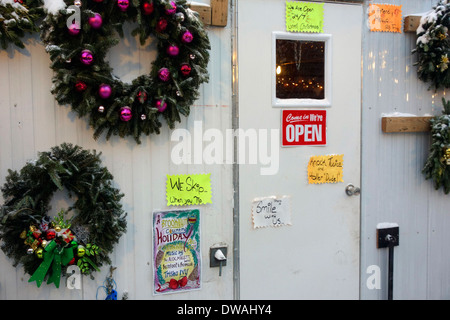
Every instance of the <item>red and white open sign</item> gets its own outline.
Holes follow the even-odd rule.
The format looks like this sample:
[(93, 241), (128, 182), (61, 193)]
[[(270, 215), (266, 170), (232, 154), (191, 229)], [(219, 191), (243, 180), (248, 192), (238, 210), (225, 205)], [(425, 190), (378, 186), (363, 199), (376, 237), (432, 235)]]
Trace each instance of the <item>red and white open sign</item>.
[(313, 145), (326, 145), (326, 110), (282, 110), (282, 146)]

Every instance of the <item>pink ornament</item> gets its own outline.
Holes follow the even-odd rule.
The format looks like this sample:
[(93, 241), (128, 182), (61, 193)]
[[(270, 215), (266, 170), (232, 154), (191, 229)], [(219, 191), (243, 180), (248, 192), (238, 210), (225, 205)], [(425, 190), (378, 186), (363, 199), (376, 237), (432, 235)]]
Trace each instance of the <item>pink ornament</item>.
[(168, 23), (166, 19), (162, 18), (160, 20), (159, 18), (156, 28), (157, 32), (161, 32), (160, 33), (164, 31), (167, 27)]
[(190, 65), (186, 63), (185, 63), (181, 65), (180, 70), (184, 77), (185, 76), (189, 76), (190, 73), (192, 69)]
[(103, 2), (103, 0), (92, 0), (95, 2), (99, 3)]
[(143, 5), (142, 9), (144, 14), (145, 15), (149, 15), (154, 12), (154, 7), (153, 2), (145, 2)]
[(157, 108), (159, 112), (163, 112), (167, 107), (167, 103), (165, 101), (163, 104), (161, 100), (157, 100), (156, 103), (156, 108)]
[(121, 108), (120, 109), (120, 119), (125, 122), (129, 121), (132, 117), (132, 112), (130, 107), (126, 106)]
[(93, 55), (91, 51), (86, 49), (81, 52), (81, 56), (80, 59), (83, 64), (88, 65), (92, 64), (93, 60)]
[(161, 80), (165, 82), (169, 80), (170, 76), (170, 71), (166, 68), (161, 68), (158, 72), (158, 76), (160, 79)]
[(99, 95), (102, 99), (106, 99), (110, 97), (112, 92), (111, 86), (107, 84), (101, 84), (98, 91)]
[(166, 13), (167, 15), (171, 15), (175, 13), (176, 11), (176, 7), (177, 9), (175, 2), (171, 1), (170, 3), (171, 7), (170, 9), (166, 9)]
[(78, 35), (80, 32), (80, 26), (77, 24), (75, 23), (71, 25), (68, 29), (68, 31), (70, 35)]
[(120, 10), (124, 12), (125, 11), (126, 11), (129, 6), (129, 0), (118, 0), (117, 3)]
[(177, 56), (179, 53), (179, 49), (178, 47), (174, 45), (170, 45), (167, 49), (166, 51), (168, 55), (173, 56)]
[(102, 25), (102, 17), (99, 13), (95, 13), (94, 16), (89, 18), (89, 22), (90, 26), (94, 29), (97, 29), (101, 27)]
[(182, 42), (187, 43), (188, 43), (192, 42), (193, 38), (193, 37), (192, 33), (188, 30), (182, 35)]

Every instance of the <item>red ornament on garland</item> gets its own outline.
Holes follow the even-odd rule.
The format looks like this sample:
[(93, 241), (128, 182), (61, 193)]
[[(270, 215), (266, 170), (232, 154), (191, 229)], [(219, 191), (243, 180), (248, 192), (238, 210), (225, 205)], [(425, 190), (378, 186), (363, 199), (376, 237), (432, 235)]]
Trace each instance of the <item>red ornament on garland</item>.
[(145, 2), (143, 5), (142, 9), (144, 14), (145, 15), (149, 15), (153, 13), (154, 9), (154, 7), (153, 2)]
[(147, 97), (148, 97), (146, 92), (142, 91), (139, 91), (137, 95), (137, 99), (138, 99), (140, 103), (144, 103), (147, 99)]
[(77, 81), (75, 85), (75, 89), (79, 92), (81, 92), (87, 89), (87, 84), (82, 81)]
[(166, 19), (164, 18), (160, 18), (157, 23), (156, 30), (156, 31), (160, 33), (166, 30), (168, 23)]
[(185, 76), (189, 76), (191, 72), (192, 69), (190, 65), (186, 63), (184, 63), (183, 65), (182, 63), (180, 70), (184, 77)]

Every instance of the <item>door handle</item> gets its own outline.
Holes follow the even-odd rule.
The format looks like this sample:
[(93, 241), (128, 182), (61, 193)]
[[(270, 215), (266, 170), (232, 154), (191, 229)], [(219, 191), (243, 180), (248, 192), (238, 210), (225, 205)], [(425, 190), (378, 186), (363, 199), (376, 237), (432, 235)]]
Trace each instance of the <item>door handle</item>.
[(345, 189), (345, 191), (348, 196), (359, 195), (361, 191), (359, 187), (355, 187), (353, 184), (348, 184)]

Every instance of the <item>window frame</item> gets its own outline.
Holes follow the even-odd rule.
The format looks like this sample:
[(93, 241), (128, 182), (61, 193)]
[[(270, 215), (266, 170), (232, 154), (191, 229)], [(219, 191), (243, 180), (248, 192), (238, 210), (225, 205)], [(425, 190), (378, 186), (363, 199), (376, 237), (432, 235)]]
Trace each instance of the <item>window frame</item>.
[[(332, 101), (332, 36), (331, 34), (313, 34), (297, 33), (299, 34), (291, 33), (274, 31), (276, 32), (272, 32), (272, 71), (271, 73), (272, 77), (272, 106), (275, 107), (285, 108), (296, 107), (331, 107)], [(324, 99), (297, 98), (287, 99), (281, 99), (276, 97), (276, 40), (280, 40), (316, 41), (325, 42), (324, 63)]]

